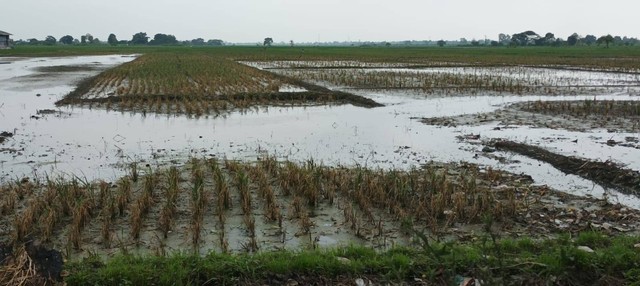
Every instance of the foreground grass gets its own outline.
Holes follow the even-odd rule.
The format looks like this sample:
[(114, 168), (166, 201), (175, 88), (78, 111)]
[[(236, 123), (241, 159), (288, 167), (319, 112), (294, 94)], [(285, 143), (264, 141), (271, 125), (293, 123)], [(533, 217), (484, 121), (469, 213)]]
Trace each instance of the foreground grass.
[(574, 238), (567, 236), (541, 241), (524, 238), (516, 240), (507, 239), (503, 240), (487, 235), (470, 244), (446, 243), (430, 243), (425, 239), (421, 240), (422, 248), (398, 248), (383, 252), (357, 246), (328, 250), (311, 250), (299, 252), (267, 252), (254, 255), (233, 255), (211, 254), (204, 257), (180, 254), (166, 257), (156, 256), (143, 257), (120, 255), (106, 261), (93, 257), (66, 265), (69, 276), (64, 280), (69, 285), (187, 285), (282, 284), (292, 280), (304, 284), (330, 284), (344, 282), (353, 283), (353, 279), (364, 277), (375, 282), (428, 282), (428, 284), (449, 285), (468, 277), (483, 281), (482, 285), (497, 285), (501, 284), (518, 285), (524, 284), (531, 285), (637, 285), (640, 281), (640, 237), (610, 237), (596, 232), (585, 232)]

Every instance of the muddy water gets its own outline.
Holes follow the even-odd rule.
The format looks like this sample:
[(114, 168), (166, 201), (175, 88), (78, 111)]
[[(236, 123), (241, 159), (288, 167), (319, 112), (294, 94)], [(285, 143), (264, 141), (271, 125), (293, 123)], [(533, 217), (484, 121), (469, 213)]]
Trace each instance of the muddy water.
[[(601, 130), (585, 133), (546, 129), (533, 129), (525, 127), (495, 131), (496, 123), (472, 127), (444, 128), (425, 125), (412, 118), (444, 116), (492, 111), (512, 102), (535, 100), (569, 100), (593, 98), (593, 94), (586, 96), (556, 97), (530, 96), (465, 96), (441, 98), (426, 98), (405, 93), (359, 91), (355, 92), (387, 105), (381, 108), (367, 109), (348, 105), (292, 108), (280, 107), (257, 108), (246, 112), (235, 112), (219, 118), (188, 118), (184, 116), (147, 115), (81, 108), (55, 108), (53, 103), (71, 90), (79, 79), (132, 59), (120, 56), (22, 59), (9, 59), (10, 63), (0, 65), (0, 131), (15, 132), (13, 136), (0, 146), (0, 180), (7, 181), (29, 175), (70, 174), (89, 179), (101, 178), (111, 180), (125, 173), (125, 166), (134, 161), (153, 166), (183, 163), (188, 156), (208, 157), (213, 156), (251, 160), (264, 153), (276, 155), (280, 158), (301, 161), (311, 159), (331, 165), (357, 165), (388, 168), (415, 168), (429, 161), (465, 161), (531, 175), (538, 183), (571, 193), (600, 197), (607, 192), (612, 199), (640, 209), (640, 200), (605, 190), (589, 181), (576, 176), (566, 175), (547, 164), (516, 155), (505, 153), (496, 154), (510, 159), (508, 164), (480, 155), (482, 146), (468, 141), (460, 142), (457, 136), (468, 134), (481, 134), (481, 139), (505, 138), (548, 147), (563, 154), (575, 155), (596, 159), (612, 159), (640, 171), (640, 150), (621, 146), (607, 146), (601, 143), (613, 137), (622, 138), (639, 134), (611, 134)], [(62, 65), (89, 65), (93, 70), (59, 73), (45, 72), (41, 67)], [(635, 100), (640, 99), (625, 93), (597, 95), (602, 99)], [(44, 115), (37, 113), (43, 109), (55, 109), (57, 113)], [(579, 139), (579, 146), (570, 141)]]

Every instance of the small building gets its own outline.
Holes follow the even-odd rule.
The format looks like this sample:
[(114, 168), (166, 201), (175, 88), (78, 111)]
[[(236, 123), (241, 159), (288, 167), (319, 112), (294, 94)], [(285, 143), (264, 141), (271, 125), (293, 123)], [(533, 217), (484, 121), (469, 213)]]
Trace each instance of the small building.
[(10, 38), (11, 34), (3, 31), (0, 31), (0, 49), (6, 49), (10, 47)]

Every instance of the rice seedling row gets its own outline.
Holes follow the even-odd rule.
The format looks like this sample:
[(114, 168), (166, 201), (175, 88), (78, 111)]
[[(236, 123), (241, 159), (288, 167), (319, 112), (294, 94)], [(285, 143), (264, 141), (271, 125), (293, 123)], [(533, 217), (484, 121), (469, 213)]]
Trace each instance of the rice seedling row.
[[(81, 83), (76, 90), (57, 103), (59, 105), (71, 104), (92, 107), (103, 107), (116, 110), (160, 113), (185, 114), (199, 116), (212, 114), (216, 115), (234, 110), (241, 110), (256, 106), (326, 104), (335, 103), (350, 103), (366, 105), (375, 105), (375, 103), (354, 95), (332, 91), (247, 66), (217, 55), (203, 53), (193, 54), (153, 53), (144, 55), (133, 61), (107, 71), (93, 78), (88, 79)], [(293, 92), (286, 91), (293, 87), (297, 91)]]
[[(488, 215), (502, 225), (505, 231), (532, 231), (535, 225), (520, 224), (513, 219), (541, 210), (532, 207), (540, 203), (540, 194), (551, 191), (532, 186), (526, 178), (469, 165), (430, 165), (425, 168), (407, 171), (354, 168), (326, 167), (311, 161), (301, 164), (277, 161), (270, 156), (255, 163), (197, 159), (192, 159), (187, 167), (174, 167), (147, 173), (134, 183), (130, 174), (114, 184), (103, 182), (91, 184), (74, 180), (52, 180), (45, 184), (20, 182), (4, 187), (3, 194), (14, 194), (15, 201), (3, 197), (5, 213), (1, 225), (8, 227), (2, 236), (3, 241), (19, 244), (33, 239), (64, 251), (70, 257), (84, 256), (88, 253), (108, 253), (128, 251), (163, 253), (192, 249), (197, 253), (215, 252), (252, 252), (275, 249), (296, 249), (356, 243), (385, 249), (397, 244), (410, 245), (413, 231), (424, 231), (435, 236), (448, 236), (460, 225), (480, 225)], [(631, 223), (626, 219), (616, 223)], [(470, 233), (456, 233), (464, 237)]]
[(446, 95), (467, 94), (473, 94), (481, 92), (491, 92), (515, 94), (533, 94), (556, 95), (581, 92), (598, 92), (627, 89), (637, 91), (640, 86), (636, 76), (625, 74), (611, 74), (580, 71), (565, 71), (549, 69), (522, 67), (504, 67), (498, 68), (476, 67), (450, 67), (448, 68), (384, 68), (368, 69), (354, 68), (346, 69), (342, 68), (328, 69), (311, 68), (305, 69), (282, 69), (274, 72), (296, 79), (356, 89), (409, 89), (421, 91), (428, 94)]

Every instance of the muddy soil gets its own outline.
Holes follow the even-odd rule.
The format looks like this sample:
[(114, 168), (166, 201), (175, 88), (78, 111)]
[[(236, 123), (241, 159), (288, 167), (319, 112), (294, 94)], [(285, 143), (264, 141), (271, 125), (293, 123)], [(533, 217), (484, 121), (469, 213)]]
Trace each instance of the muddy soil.
[(60, 251), (53, 250), (32, 242), (28, 242), (24, 244), (16, 247), (0, 244), (0, 284), (7, 285), (56, 285), (62, 281), (63, 266), (64, 262), (63, 257)]
[(599, 162), (556, 154), (539, 147), (510, 141), (504, 141), (500, 140), (493, 144), (496, 149), (515, 152), (535, 159), (549, 163), (558, 169), (569, 174), (575, 174), (595, 182), (606, 187), (614, 188), (624, 193), (640, 196), (640, 172), (623, 168), (611, 161)]
[(5, 143), (3, 142), (9, 138), (13, 137), (14, 134), (10, 132), (6, 131), (2, 131), (0, 134), (0, 144)]
[[(548, 111), (532, 108), (533, 102), (525, 102), (515, 103), (494, 112), (474, 114), (465, 114), (457, 116), (425, 118), (421, 119), (424, 124), (453, 127), (466, 125), (473, 126), (484, 125), (491, 122), (499, 122), (500, 128), (507, 128), (511, 126), (529, 126), (540, 128), (562, 129), (572, 131), (586, 132), (590, 130), (605, 129), (610, 132), (640, 132), (640, 115), (612, 112), (605, 114), (598, 112), (586, 113), (579, 111), (564, 110), (563, 108), (579, 107), (583, 105), (585, 101), (564, 102), (558, 101), (548, 101), (543, 103), (550, 106)], [(612, 101), (613, 108), (627, 106), (640, 107), (640, 102), (630, 101)]]

